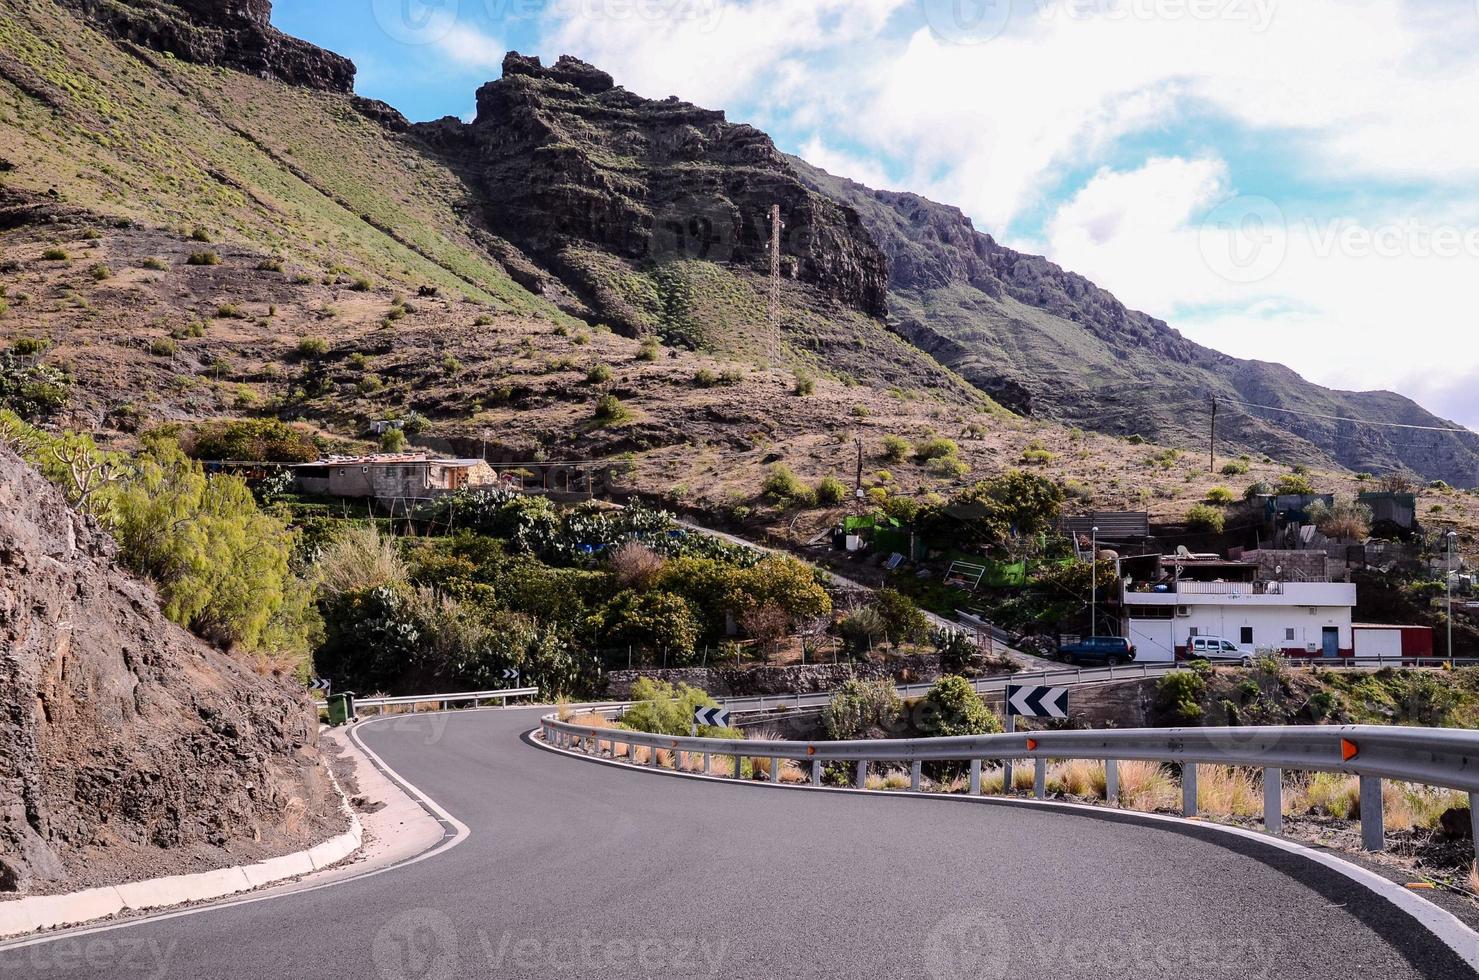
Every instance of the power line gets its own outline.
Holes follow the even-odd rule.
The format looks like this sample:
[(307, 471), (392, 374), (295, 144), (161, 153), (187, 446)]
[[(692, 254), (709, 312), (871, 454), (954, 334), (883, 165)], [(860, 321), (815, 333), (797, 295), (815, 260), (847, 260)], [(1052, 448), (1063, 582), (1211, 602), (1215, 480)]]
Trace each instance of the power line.
[(1258, 404), (1237, 399), (1224, 397), (1224, 401), (1250, 408), (1330, 421), (1344, 422), (1363, 425), (1414, 430), (1476, 435), (1474, 431), (1465, 427), (1443, 427), (1391, 422), (1387, 422), (1317, 413)]

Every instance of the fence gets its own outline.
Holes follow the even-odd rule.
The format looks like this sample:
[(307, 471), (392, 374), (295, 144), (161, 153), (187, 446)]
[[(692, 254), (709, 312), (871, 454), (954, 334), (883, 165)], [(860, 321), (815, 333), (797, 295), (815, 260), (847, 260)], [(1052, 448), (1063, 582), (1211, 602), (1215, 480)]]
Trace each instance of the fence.
[[(446, 711), (453, 704), (477, 706), (484, 701), (498, 700), (505, 707), (509, 699), (522, 697), (537, 698), (540, 692), (537, 687), (504, 690), (373, 698), (354, 698), (354, 707), (357, 712), (367, 709), (373, 709), (378, 713), (385, 713), (386, 707), (409, 706), (411, 713), (416, 713), (422, 704), (437, 704), (437, 710)], [(327, 702), (315, 702), (315, 706), (322, 711), (327, 707)]]
[[(811, 786), (822, 785), (824, 766), (840, 764), (851, 769), (851, 788), (865, 789), (870, 767), (883, 762), (901, 762), (910, 765), (910, 792), (921, 792), (923, 762), (968, 763), (970, 796), (981, 795), (982, 762), (1028, 760), (1034, 765), (1034, 795), (1046, 799), (1048, 760), (1092, 760), (1105, 762), (1106, 800), (1118, 800), (1118, 762), (1140, 760), (1181, 766), (1182, 815), (1197, 816), (1197, 767), (1204, 764), (1262, 769), (1265, 829), (1272, 834), (1281, 833), (1284, 770), (1339, 772), (1359, 777), (1362, 844), (1370, 852), (1384, 849), (1383, 780), (1388, 779), (1468, 792), (1472, 821), (1479, 812), (1479, 731), (1371, 726), (1052, 731), (949, 738), (823, 742), (761, 741), (678, 737), (572, 724), (550, 714), (541, 719), (540, 735), (549, 746), (637, 764), (638, 747), (647, 749), (649, 767), (711, 772), (714, 756), (732, 757), (734, 778), (741, 778), (743, 759), (769, 759), (769, 781), (779, 782), (782, 759), (808, 766)], [(1008, 774), (1002, 786), (1013, 785)]]

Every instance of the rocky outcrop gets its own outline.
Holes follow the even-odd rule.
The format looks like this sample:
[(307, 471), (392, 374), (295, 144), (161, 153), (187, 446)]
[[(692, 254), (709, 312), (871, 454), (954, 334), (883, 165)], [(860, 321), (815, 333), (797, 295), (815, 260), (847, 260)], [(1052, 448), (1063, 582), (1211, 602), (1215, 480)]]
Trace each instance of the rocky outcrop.
[(302, 692), (212, 649), (164, 619), (153, 590), (120, 570), (111, 560), (112, 540), (70, 508), (56, 490), (8, 450), (0, 446), (0, 784), (0, 892), (55, 892), (240, 864), (301, 849), (342, 830), (343, 817), (316, 750), (317, 716)]
[(767, 135), (748, 125), (728, 123), (724, 114), (674, 99), (650, 101), (616, 86), (610, 75), (567, 55), (548, 67), (537, 58), (508, 54), (501, 77), (478, 90), (476, 119), (468, 125), (452, 117), (416, 127), (419, 134), (458, 166), (483, 195), (489, 229), (555, 271), (603, 315), (598, 286), (575, 258), (580, 249), (598, 249), (638, 266), (694, 258), (769, 272), (770, 208), (780, 204), (783, 220), (782, 267), (785, 277), (814, 287), (831, 300), (875, 317), (885, 313), (887, 288), (885, 260), (852, 209), (808, 190)]
[(135, 43), (198, 64), (223, 66), (267, 77), (275, 77), (292, 84), (346, 94), (352, 90), (356, 70), (351, 60), (280, 32), (270, 25), (271, 0), (64, 0), (118, 40)]

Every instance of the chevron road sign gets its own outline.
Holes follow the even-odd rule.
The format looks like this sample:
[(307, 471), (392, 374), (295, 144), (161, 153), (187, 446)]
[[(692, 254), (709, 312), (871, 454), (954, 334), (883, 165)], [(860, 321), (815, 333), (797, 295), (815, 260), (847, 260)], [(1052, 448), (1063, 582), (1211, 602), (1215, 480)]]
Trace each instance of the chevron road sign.
[(728, 711), (721, 707), (697, 707), (695, 711), (695, 717), (694, 722), (695, 726), (726, 728), (730, 726), (730, 716)]
[(519, 677), (519, 671), (516, 669), (510, 668), (502, 670), (502, 677), (504, 680), (517, 681)]
[(331, 688), (331, 681), (327, 679), (317, 678), (313, 678), (310, 686), (310, 690), (315, 691), (321, 691), (327, 694)]
[(1035, 717), (1063, 719), (1068, 718), (1068, 688), (1020, 686), (1008, 686), (1005, 691), (1008, 716)]

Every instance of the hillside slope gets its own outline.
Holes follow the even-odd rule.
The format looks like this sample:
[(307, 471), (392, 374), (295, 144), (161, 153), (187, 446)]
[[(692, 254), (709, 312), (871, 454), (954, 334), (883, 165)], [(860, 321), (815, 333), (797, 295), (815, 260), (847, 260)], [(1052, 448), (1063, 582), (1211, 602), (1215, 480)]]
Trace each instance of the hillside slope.
[(1015, 411), (1119, 435), (1137, 434), (1183, 447), (1207, 444), (1210, 399), (1220, 398), (1218, 427), (1221, 444), (1292, 460), (1330, 461), (1357, 471), (1382, 472), (1404, 469), (1469, 487), (1479, 478), (1479, 436), (1362, 426), (1240, 406), (1242, 402), (1305, 413), (1423, 426), (1452, 427), (1404, 396), (1388, 392), (1341, 392), (1314, 385), (1280, 364), (1236, 359), (1193, 343), (1161, 321), (1127, 308), (1105, 290), (1041, 257), (1017, 253), (977, 230), (960, 210), (908, 193), (874, 190), (790, 158), (794, 169), (811, 187), (853, 207), (889, 258), (890, 322), (895, 330)]
[(154, 591), (112, 563), (113, 541), (69, 508), (60, 494), (9, 450), (0, 446), (0, 690), (6, 692), (0, 718), (0, 894), (55, 892), (246, 863), (312, 846), (343, 829), (344, 819), (316, 747), (317, 715), (300, 688), (255, 673), (241, 661), (219, 653), (163, 618)]

